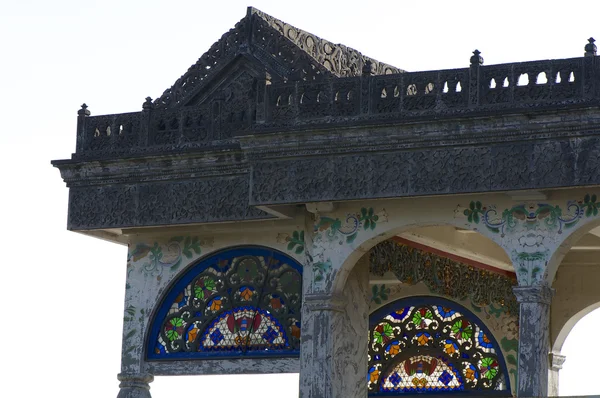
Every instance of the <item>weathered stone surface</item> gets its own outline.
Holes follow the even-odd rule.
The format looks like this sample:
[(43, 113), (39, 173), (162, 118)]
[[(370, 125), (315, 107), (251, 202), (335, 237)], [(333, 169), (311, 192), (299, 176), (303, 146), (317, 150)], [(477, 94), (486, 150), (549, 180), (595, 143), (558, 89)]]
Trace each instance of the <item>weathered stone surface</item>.
[(202, 375), (243, 374), (262, 374), (285, 373), (300, 373), (300, 363), (298, 358), (279, 358), (251, 359), (246, 358), (242, 359), (216, 359), (187, 361), (183, 360), (158, 362), (145, 362), (146, 370), (157, 376), (180, 375)]
[(121, 382), (119, 386), (120, 390), (118, 394), (117, 398), (151, 398), (149, 382), (150, 384), (154, 379), (153, 375), (149, 374), (128, 374), (122, 373), (118, 375), (118, 380)]
[(367, 396), (367, 386), (365, 382), (365, 374), (367, 366), (368, 318), (369, 309), (368, 296), (368, 264), (366, 260), (359, 262), (347, 279), (342, 297), (333, 297), (329, 295), (304, 295), (301, 345), (300, 398), (332, 398), (341, 397), (358, 398)]
[(549, 336), (550, 306), (553, 290), (546, 285), (536, 286), (517, 286), (513, 290), (520, 304), (518, 379), (517, 396), (522, 397), (543, 397), (548, 395), (548, 370)]
[(220, 178), (133, 184), (125, 184), (91, 187), (71, 187), (68, 225), (69, 229), (87, 229), (106, 228), (111, 226), (129, 227), (140, 226), (255, 219), (267, 219), (273, 217), (254, 207), (248, 207), (248, 185), (245, 177), (228, 176)]

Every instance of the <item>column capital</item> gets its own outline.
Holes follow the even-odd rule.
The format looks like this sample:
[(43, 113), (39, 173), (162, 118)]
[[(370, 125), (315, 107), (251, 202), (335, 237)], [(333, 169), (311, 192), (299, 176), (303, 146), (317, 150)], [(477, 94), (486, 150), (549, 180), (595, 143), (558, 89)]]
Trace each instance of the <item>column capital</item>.
[(549, 355), (549, 359), (550, 365), (552, 370), (558, 371), (561, 370), (564, 363), (566, 359), (566, 356), (564, 355), (559, 354), (555, 353), (550, 353)]
[(154, 380), (154, 376), (150, 374), (135, 374), (121, 373), (117, 375), (118, 380), (121, 382), (119, 386), (120, 390), (117, 398), (151, 398), (150, 391), (149, 393), (150, 388), (149, 384)]
[(303, 305), (307, 310), (312, 311), (333, 311), (340, 312), (344, 311), (345, 303), (342, 297), (336, 295), (326, 294), (305, 294), (304, 297), (304, 301)]
[(526, 286), (517, 286), (513, 287), (513, 291), (515, 295), (518, 302), (522, 304), (525, 303), (539, 303), (550, 304), (552, 297), (554, 293), (554, 289), (545, 284), (540, 285)]

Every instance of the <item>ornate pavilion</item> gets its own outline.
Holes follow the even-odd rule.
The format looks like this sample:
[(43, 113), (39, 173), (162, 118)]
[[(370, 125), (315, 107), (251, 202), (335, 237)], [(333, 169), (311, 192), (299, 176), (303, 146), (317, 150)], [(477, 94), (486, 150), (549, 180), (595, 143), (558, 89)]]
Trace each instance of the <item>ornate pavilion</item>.
[(475, 50), (467, 68), (412, 73), (374, 60), (347, 46), (334, 44), (249, 7), (247, 14), (157, 99), (147, 98), (139, 112), (92, 116), (85, 103), (78, 113), (76, 150), (71, 159), (54, 161), (69, 189), (68, 229), (129, 246), (125, 297), (120, 398), (150, 397), (149, 384), (155, 375), (184, 375), (299, 372), (301, 398), (325, 398), (438, 394), (461, 396), (558, 396), (558, 373), (563, 362), (561, 346), (576, 321), (599, 305), (600, 196), (600, 61), (591, 38), (582, 57), (484, 66), (480, 53)]

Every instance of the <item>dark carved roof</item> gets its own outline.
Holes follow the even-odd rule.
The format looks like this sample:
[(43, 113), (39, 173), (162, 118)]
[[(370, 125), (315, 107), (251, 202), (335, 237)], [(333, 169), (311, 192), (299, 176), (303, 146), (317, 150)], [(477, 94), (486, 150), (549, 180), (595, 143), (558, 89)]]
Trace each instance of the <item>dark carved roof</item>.
[(154, 109), (168, 109), (183, 105), (196, 96), (209, 81), (240, 55), (255, 59), (265, 66), (272, 80), (277, 81), (312, 81), (331, 76), (342, 77), (359, 76), (366, 62), (371, 62), (371, 71), (375, 74), (391, 74), (404, 72), (403, 70), (367, 57), (356, 50), (344, 45), (332, 43), (315, 35), (297, 28), (250, 6), (246, 16), (236, 24), (234, 28), (227, 32), (202, 55), (195, 64), (154, 102)]

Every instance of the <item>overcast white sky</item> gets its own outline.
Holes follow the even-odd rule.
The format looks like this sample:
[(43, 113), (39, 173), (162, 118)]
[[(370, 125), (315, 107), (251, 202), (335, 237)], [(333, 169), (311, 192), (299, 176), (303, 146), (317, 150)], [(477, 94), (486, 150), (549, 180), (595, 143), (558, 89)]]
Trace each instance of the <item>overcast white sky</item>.
[[(0, 302), (4, 319), (0, 323), (0, 339), (3, 343), (0, 364), (0, 397), (117, 397), (126, 253), (126, 248), (66, 231), (67, 190), (49, 160), (68, 158), (75, 147), (76, 111), (85, 101), (93, 115), (139, 111), (146, 96), (157, 97), (177, 79), (211, 44), (243, 17), (249, 4), (274, 16), (334, 42), (342, 42), (370, 56), (410, 71), (465, 67), (474, 48), (481, 50), (486, 64), (582, 56), (587, 37), (600, 35), (599, 15), (600, 1), (543, 2), (505, 1), (327, 1), (211, 1), (7, 0), (0, 3), (0, 166), (4, 183), (0, 189), (2, 245), (1, 253)], [(160, 378), (151, 385), (154, 398), (187, 395), (233, 397), (245, 392), (247, 397), (297, 398), (298, 375)], [(599, 312), (578, 323), (562, 351), (567, 357), (561, 380), (561, 393), (570, 395), (600, 393), (591, 382), (600, 350), (589, 337), (600, 327)]]

